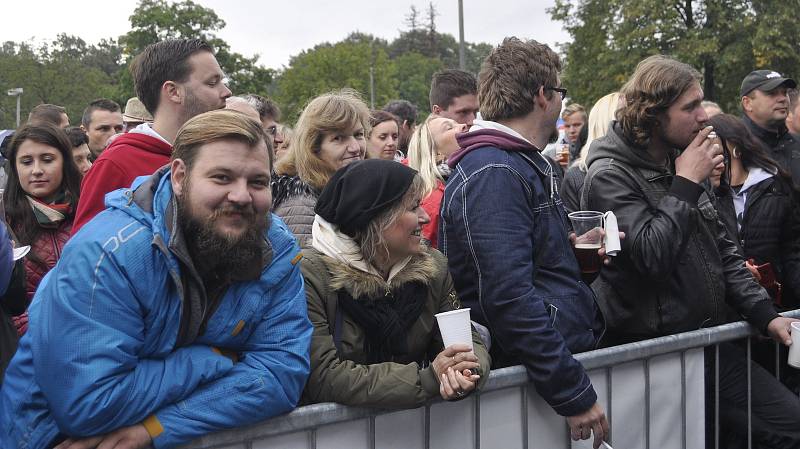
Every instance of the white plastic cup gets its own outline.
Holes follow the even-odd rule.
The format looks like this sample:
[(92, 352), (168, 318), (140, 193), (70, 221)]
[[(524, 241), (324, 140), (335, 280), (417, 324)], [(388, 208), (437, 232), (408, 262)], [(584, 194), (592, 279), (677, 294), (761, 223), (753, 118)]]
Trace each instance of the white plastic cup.
[(789, 348), (788, 359), (788, 364), (795, 368), (800, 368), (800, 322), (791, 322), (791, 332), (792, 344)]
[(445, 348), (455, 344), (463, 344), (468, 345), (473, 351), (472, 331), (470, 319), (470, 307), (435, 314), (439, 327)]

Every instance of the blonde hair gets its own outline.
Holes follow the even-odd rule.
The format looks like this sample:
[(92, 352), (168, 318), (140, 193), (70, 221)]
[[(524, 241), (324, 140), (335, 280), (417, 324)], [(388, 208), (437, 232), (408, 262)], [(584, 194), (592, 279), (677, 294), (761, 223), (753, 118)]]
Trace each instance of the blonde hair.
[(598, 100), (593, 106), (590, 112), (588, 120), (588, 131), (587, 140), (581, 149), (580, 156), (577, 161), (578, 167), (585, 172), (587, 169), (585, 162), (591, 143), (595, 140), (606, 135), (610, 123), (614, 120), (615, 114), (619, 106), (620, 92), (615, 92), (606, 95)]
[(364, 129), (366, 135), (369, 131), (369, 110), (356, 90), (342, 89), (318, 96), (308, 103), (298, 120), (288, 153), (276, 165), (276, 174), (296, 176), (316, 190), (322, 190), (336, 170), (334, 166), (320, 158), (319, 154), (324, 135), (356, 127), (359, 123)]
[(565, 107), (561, 114), (561, 118), (565, 120), (568, 117), (576, 113), (581, 113), (585, 121), (586, 118), (586, 113), (585, 109), (581, 104), (573, 103)]
[(171, 156), (171, 160), (180, 159), (184, 162), (188, 173), (192, 167), (197, 155), (197, 148), (208, 143), (225, 139), (230, 139), (244, 142), (251, 148), (256, 146), (263, 141), (267, 147), (270, 169), (273, 164), (273, 155), (270, 144), (260, 123), (238, 111), (221, 109), (208, 112), (198, 115), (188, 120), (178, 131)]
[(430, 122), (434, 119), (439, 117), (438, 115), (430, 114), (423, 123), (417, 126), (410, 140), (408, 148), (408, 166), (418, 171), (424, 187), (424, 193), (423, 198), (435, 190), (439, 181), (444, 182), (443, 178), (439, 172), (436, 162), (436, 151), (434, 139), (430, 131)]
[(423, 181), (419, 175), (415, 175), (413, 180), (403, 197), (388, 209), (370, 221), (364, 229), (356, 230), (353, 239), (358, 243), (363, 260), (374, 267), (379, 268), (376, 261), (380, 260), (379, 254), (383, 253), (387, 260), (390, 255), (384, 232), (396, 222), (402, 214), (409, 210), (410, 206), (427, 195), (423, 193)]

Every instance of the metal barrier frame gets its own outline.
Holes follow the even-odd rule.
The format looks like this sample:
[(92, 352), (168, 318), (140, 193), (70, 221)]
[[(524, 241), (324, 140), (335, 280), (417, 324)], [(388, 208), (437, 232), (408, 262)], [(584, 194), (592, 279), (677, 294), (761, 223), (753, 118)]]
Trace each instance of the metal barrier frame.
[[(587, 371), (606, 369), (606, 391), (611, 398), (611, 367), (630, 362), (643, 361), (646, 368), (651, 358), (676, 353), (681, 353), (681, 370), (685, 372), (685, 353), (690, 350), (714, 346), (718, 356), (720, 343), (747, 338), (748, 374), (748, 436), (751, 436), (750, 419), (751, 408), (750, 361), (750, 338), (760, 333), (746, 322), (737, 322), (724, 325), (591, 351), (574, 355)], [(310, 432), (308, 448), (316, 448), (316, 428), (368, 418), (370, 436), (365, 447), (375, 448), (375, 417), (399, 411), (393, 410), (346, 406), (333, 403), (323, 403), (300, 407), (289, 413), (257, 424), (207, 435), (182, 447), (188, 448), (205, 449), (231, 447), (251, 449), (253, 441), (298, 432)], [(495, 391), (517, 387), (527, 389), (531, 388), (525, 368), (521, 365), (492, 371), (484, 388), (473, 396), (479, 396)], [(425, 406), (425, 448), (430, 447), (430, 406), (443, 400), (434, 399)], [(475, 400), (475, 448), (480, 447), (480, 401)], [(719, 388), (715, 394), (715, 447), (719, 448)], [(650, 405), (650, 394), (649, 377), (645, 368), (645, 410), (649, 415)], [(684, 448), (687, 440), (687, 425), (685, 415), (682, 420), (681, 433)], [(681, 384), (681, 404), (686, 405), (686, 382), (682, 375)], [(645, 419), (645, 442), (650, 447), (649, 416)], [(610, 401), (605, 410), (610, 423), (614, 417)], [(800, 309), (782, 314), (787, 317), (800, 318)], [(527, 427), (523, 426), (523, 447), (528, 447)], [(719, 363), (717, 359), (715, 370), (715, 384), (718, 385)], [(523, 415), (527, 416), (526, 394), (523, 394)], [(780, 367), (776, 358), (776, 374)]]

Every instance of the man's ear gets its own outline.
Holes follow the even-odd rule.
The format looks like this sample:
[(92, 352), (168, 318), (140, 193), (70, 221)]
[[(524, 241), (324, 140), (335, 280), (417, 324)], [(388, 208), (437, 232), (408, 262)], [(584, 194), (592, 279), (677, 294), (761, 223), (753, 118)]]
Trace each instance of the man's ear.
[(433, 105), (432, 108), (431, 113), (436, 115), (440, 115), (443, 110), (439, 105)]
[(743, 110), (747, 112), (751, 112), (752, 110), (751, 98), (747, 95), (746, 95), (741, 98), (741, 102)]
[(549, 105), (549, 102), (547, 98), (545, 93), (544, 86), (539, 86), (541, 87), (537, 90), (533, 99), (534, 105), (534, 109), (546, 110)]
[(165, 81), (161, 88), (161, 96), (167, 100), (176, 104), (182, 104), (184, 97), (184, 87), (178, 84), (173, 81)]
[(171, 182), (174, 194), (179, 197), (183, 195), (182, 191), (185, 179), (188, 174), (186, 170), (186, 165), (182, 159), (175, 159), (170, 163), (171, 177)]

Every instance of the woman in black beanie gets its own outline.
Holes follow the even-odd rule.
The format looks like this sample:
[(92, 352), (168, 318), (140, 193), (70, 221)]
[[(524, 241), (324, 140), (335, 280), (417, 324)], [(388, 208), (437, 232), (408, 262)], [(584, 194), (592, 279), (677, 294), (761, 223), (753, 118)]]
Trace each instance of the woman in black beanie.
[(303, 398), (304, 403), (329, 402), (388, 408), (418, 407), (435, 396), (454, 401), (466, 396), (487, 379), (490, 365), (489, 355), (478, 333), (472, 329), (474, 352), (466, 345), (454, 345), (444, 349), (434, 314), (460, 308), (444, 255), (421, 244), (420, 229), (430, 219), (419, 205), (423, 192), (423, 184), (416, 171), (396, 162), (374, 159), (352, 163), (336, 172), (322, 191), (316, 206), (312, 234), (312, 248), (305, 252), (302, 269), (305, 278), (309, 316), (314, 326), (311, 347), (311, 372)]

